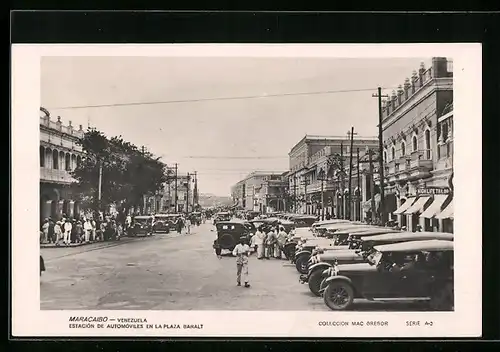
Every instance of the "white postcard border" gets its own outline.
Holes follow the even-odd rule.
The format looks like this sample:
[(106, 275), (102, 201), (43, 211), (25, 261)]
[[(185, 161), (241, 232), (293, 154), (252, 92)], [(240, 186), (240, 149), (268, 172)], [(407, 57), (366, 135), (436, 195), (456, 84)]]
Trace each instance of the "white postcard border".
[[(225, 44), (181, 45), (143, 45), (139, 44), (119, 45), (35, 45), (21, 44), (12, 46), (12, 244), (12, 335), (16, 337), (29, 336), (145, 336), (171, 337), (176, 336), (217, 337), (478, 337), (482, 331), (482, 228), (481, 99), (481, 44), (365, 44), (337, 45), (310, 44), (262, 45), (258, 44), (240, 45)], [(184, 56), (241, 57), (330, 57), (346, 58), (419, 57), (443, 56), (454, 58), (454, 153), (455, 273), (455, 312), (336, 312), (203, 311), (40, 311), (40, 291), (38, 265), (39, 163), (38, 159), (40, 91), (40, 60), (41, 56)], [(136, 330), (69, 329), (69, 316), (99, 316), (111, 318), (145, 318), (148, 324), (203, 324), (203, 329), (140, 329)], [(388, 321), (389, 327), (320, 326), (321, 321)], [(423, 324), (419, 327), (405, 326), (408, 320), (433, 322), (432, 326)]]

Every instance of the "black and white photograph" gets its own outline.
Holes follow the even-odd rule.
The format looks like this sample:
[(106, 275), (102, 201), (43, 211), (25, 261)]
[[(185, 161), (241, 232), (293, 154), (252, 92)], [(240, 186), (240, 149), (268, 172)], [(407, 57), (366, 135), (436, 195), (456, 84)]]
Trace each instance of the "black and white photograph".
[[(29, 306), (43, 314), (57, 313), (66, 334), (139, 334), (218, 335), (223, 327), (247, 318), (245, 325), (268, 331), (278, 324), (291, 335), (332, 336), (360, 326), (357, 337), (371, 328), (371, 334), (415, 333), (435, 323), (442, 333), (467, 307), (480, 315), (481, 231), (456, 227), (455, 212), (459, 224), (475, 224), (474, 198), (459, 212), (459, 202), (471, 196), (463, 188), (458, 141), (468, 143), (455, 131), (478, 128), (464, 126), (476, 117), (459, 112), (465, 102), (457, 102), (457, 50), (417, 50), (400, 49), (399, 55), (388, 55), (373, 48), (364, 55), (337, 54), (295, 55), (285, 51), (283, 55), (245, 55), (253, 50), (238, 49), (194, 55), (170, 46), (168, 54), (160, 55), (158, 46), (151, 55), (85, 49), (49, 50), (40, 53), (35, 102), (28, 112), (38, 111), (38, 155), (30, 156), (30, 165), (37, 161), (38, 171), (26, 169), (24, 176), (38, 191), (39, 203), (30, 204), (30, 233), (24, 233), (22, 242), (30, 242), (30, 286), (38, 293), (38, 301)], [(34, 115), (21, 123), (35, 129)], [(454, 107), (458, 106), (460, 126), (455, 128)], [(218, 323), (210, 329), (209, 313)], [(474, 281), (457, 283), (465, 277), (475, 277)], [(479, 282), (479, 297), (472, 285)], [(440, 323), (437, 317), (450, 319)], [(398, 316), (396, 324), (389, 317)]]

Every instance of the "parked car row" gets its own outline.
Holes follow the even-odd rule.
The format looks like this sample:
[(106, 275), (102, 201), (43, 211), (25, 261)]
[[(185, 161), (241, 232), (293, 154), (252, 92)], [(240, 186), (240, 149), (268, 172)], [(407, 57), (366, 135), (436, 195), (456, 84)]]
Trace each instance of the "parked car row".
[(427, 301), (432, 310), (452, 310), (454, 305), (453, 284), (453, 234), (436, 232), (404, 232), (385, 227), (369, 225), (345, 220), (329, 220), (315, 223), (308, 229), (297, 229), (295, 235), (290, 237), (285, 249), (285, 255), (295, 266), (300, 275), (299, 280), (302, 284), (307, 284), (310, 291), (315, 295), (323, 298), (325, 304), (332, 310), (345, 310), (353, 307), (354, 299), (361, 298), (376, 301)]

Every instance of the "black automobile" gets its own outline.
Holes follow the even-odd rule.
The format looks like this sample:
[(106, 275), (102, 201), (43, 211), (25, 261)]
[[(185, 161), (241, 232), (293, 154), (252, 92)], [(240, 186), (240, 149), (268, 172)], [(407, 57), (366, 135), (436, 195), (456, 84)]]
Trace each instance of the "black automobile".
[(341, 264), (332, 269), (331, 276), (326, 279), (326, 288), (321, 290), (325, 304), (332, 310), (345, 310), (352, 307), (354, 299), (361, 298), (367, 299), (372, 301), (393, 302), (397, 300), (409, 302), (429, 301), (431, 310), (453, 310), (454, 305), (453, 264), (453, 241), (441, 240), (429, 240), (427, 241), (413, 241), (375, 246), (367, 259), (367, 263)]
[(156, 214), (154, 217), (153, 229), (153, 233), (169, 233), (171, 228), (172, 228), (173, 219), (171, 215), (169, 214)]
[(217, 255), (221, 254), (222, 250), (227, 250), (232, 251), (238, 243), (241, 237), (246, 237), (248, 243), (250, 243), (250, 239), (256, 231), (256, 228), (251, 223), (244, 221), (221, 221), (216, 224), (217, 232), (217, 239), (213, 242), (213, 247), (215, 250)]

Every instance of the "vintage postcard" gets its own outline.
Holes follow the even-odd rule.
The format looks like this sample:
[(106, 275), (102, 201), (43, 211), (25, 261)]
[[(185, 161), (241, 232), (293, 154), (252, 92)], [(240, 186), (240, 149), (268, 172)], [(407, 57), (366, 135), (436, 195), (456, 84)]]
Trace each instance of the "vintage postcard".
[(14, 337), (148, 336), (153, 337), (478, 337), (482, 332), (481, 125), (481, 46), (477, 44), (346, 45), (13, 45), (12, 54), (12, 329)]

